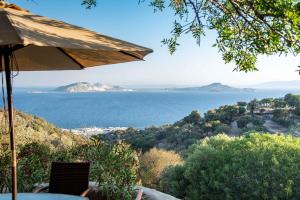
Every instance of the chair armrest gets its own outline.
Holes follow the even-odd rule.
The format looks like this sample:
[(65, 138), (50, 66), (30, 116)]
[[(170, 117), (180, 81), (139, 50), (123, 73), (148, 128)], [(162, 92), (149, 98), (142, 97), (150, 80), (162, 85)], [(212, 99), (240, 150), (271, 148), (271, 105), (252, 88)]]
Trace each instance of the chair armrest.
[(34, 189), (33, 193), (40, 193), (45, 191), (49, 189), (49, 186), (45, 186), (40, 188)]
[(143, 193), (143, 189), (139, 189), (138, 193), (137, 194), (136, 200), (141, 200), (142, 198)]
[(90, 188), (86, 189), (83, 193), (82, 192), (80, 196), (85, 197), (87, 197), (90, 192), (91, 192), (93, 188), (92, 187), (88, 187)]

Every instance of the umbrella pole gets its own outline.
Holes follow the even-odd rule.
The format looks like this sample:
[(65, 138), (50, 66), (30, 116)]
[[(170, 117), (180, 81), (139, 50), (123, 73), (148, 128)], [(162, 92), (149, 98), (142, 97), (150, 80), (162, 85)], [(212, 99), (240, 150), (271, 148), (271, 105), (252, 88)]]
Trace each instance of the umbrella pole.
[(11, 68), (10, 63), (11, 59), (10, 52), (9, 48), (7, 47), (4, 52), (4, 64), (6, 81), (7, 95), (8, 110), (9, 124), (10, 139), (11, 153), (11, 168), (12, 188), (12, 200), (16, 200), (17, 198), (17, 172), (16, 168), (17, 166), (16, 156), (15, 139), (14, 126), (13, 111), (12, 98), (13, 100), (12, 93), (11, 74)]

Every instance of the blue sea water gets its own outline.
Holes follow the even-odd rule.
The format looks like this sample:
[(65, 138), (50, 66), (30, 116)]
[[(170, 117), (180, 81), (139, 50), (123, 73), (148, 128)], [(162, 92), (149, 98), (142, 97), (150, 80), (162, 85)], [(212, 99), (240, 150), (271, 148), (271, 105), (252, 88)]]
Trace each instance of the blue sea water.
[(259, 99), (269, 97), (282, 97), (288, 93), (293, 93), (300, 94), (300, 90), (296, 91), (272, 90), (257, 90), (253, 92), (219, 93), (206, 93), (194, 91), (164, 91), (155, 90), (128, 92), (83, 93), (68, 93), (50, 92), (49, 89), (39, 90), (43, 92), (30, 92), (35, 89), (29, 88), (24, 89), (14, 89), (14, 106), (18, 109), (31, 114), (39, 116), (62, 128), (110, 127), (134, 127), (141, 128), (153, 125), (159, 125), (171, 123), (179, 120), (195, 109), (203, 113), (210, 109), (218, 107), (225, 104), (233, 104), (239, 101), (248, 101), (254, 98)]

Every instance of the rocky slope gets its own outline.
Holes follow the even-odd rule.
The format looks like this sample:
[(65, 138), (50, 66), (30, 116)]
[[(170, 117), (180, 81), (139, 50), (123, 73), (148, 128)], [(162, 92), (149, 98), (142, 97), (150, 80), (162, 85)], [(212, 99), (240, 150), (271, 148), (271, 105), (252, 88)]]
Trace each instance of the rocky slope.
[(90, 92), (98, 92), (115, 91), (127, 91), (127, 89), (122, 88), (119, 86), (113, 86), (108, 84), (104, 84), (98, 83), (93, 84), (86, 82), (77, 82), (79, 83), (75, 83), (59, 87), (54, 90), (55, 91), (71, 93), (75, 93)]

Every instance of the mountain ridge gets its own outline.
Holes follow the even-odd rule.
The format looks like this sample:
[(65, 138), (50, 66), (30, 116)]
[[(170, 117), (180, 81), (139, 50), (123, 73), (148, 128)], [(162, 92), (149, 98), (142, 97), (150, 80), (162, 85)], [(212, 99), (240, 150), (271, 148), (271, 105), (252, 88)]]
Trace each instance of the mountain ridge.
[(167, 88), (167, 90), (184, 91), (195, 91), (212, 92), (247, 92), (254, 91), (254, 89), (250, 88), (238, 88), (229, 86), (218, 82), (215, 82), (210, 84), (197, 87), (193, 87), (175, 88)]

